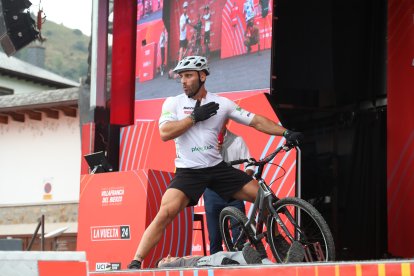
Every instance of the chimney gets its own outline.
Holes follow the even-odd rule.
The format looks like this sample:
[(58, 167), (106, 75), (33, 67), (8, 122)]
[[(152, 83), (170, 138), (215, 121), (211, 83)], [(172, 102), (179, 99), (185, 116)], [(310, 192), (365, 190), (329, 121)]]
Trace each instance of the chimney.
[(45, 47), (41, 45), (34, 43), (33, 43), (25, 48), (27, 48), (27, 56), (25, 60), (27, 62), (36, 66), (41, 67), (39, 68), (44, 68), (45, 64)]

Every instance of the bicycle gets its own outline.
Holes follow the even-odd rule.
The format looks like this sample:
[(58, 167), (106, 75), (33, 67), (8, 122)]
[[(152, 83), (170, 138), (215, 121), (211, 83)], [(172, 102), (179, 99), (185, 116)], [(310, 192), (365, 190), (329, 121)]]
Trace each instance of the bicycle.
[(182, 56), (184, 57), (192, 55), (196, 56), (202, 54), (202, 50), (201, 41), (202, 37), (201, 33), (194, 32), (191, 37), (190, 39), (187, 47), (184, 51)]
[[(277, 197), (262, 177), (262, 173), (265, 165), (272, 161), (277, 154), (283, 150), (287, 152), (297, 145), (286, 144), (279, 147), (269, 155), (258, 161), (252, 158), (248, 159), (243, 159), (227, 162), (229, 166), (245, 163), (249, 166), (257, 166), (257, 171), (254, 176), (259, 185), (259, 190), (251, 212), (249, 218), (242, 212), (236, 208), (232, 207), (225, 207), (220, 214), (220, 229), (225, 246), (228, 251), (240, 251), (246, 245), (252, 244), (263, 257), (268, 257), (263, 243), (261, 239), (265, 238), (271, 249), (273, 255), (277, 262), (285, 262), (289, 248), (294, 241), (299, 241), (303, 248), (304, 261), (308, 262), (319, 261), (331, 261), (335, 260), (335, 247), (333, 238), (330, 230), (326, 222), (320, 213), (309, 203), (302, 199), (294, 197), (288, 197), (281, 199)], [(238, 230), (240, 234), (236, 237), (232, 237), (232, 233), (237, 233)]]

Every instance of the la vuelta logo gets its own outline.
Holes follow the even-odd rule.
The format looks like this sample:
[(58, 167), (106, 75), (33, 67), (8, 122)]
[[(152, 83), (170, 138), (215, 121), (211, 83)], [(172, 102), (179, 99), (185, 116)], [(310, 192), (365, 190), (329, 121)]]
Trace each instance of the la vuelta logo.
[(91, 229), (91, 240), (94, 241), (98, 241), (119, 240), (130, 240), (130, 226), (128, 225), (118, 225), (114, 226), (92, 226)]
[(122, 204), (125, 191), (124, 187), (112, 187), (110, 188), (105, 188), (101, 190), (102, 206), (111, 205), (118, 205)]

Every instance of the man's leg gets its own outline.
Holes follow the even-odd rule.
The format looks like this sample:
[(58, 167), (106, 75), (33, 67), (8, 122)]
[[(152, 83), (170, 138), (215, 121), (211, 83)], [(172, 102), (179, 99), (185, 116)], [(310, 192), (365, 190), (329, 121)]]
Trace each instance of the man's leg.
[(160, 73), (162, 77), (164, 73), (164, 69), (165, 55), (165, 47), (161, 47), (160, 49), (161, 57), (161, 66), (160, 66), (161, 68)]
[(204, 202), (206, 214), (208, 232), (209, 236), (210, 246), (210, 255), (218, 252), (223, 251), (222, 245), (222, 241), (219, 224), (219, 216), (221, 211), (226, 203), (222, 198), (213, 191), (207, 188), (204, 194)]
[(236, 192), (233, 196), (236, 199), (238, 199), (251, 202), (252, 204), (255, 200), (259, 189), (259, 186), (256, 180), (251, 180), (251, 181), (244, 185), (240, 190)]
[(145, 231), (142, 237), (136, 252), (134, 259), (140, 261), (141, 261), (145, 258), (152, 248), (154, 248), (160, 240), (165, 229), (171, 222), (188, 204), (189, 200), (185, 194), (181, 191), (177, 189), (171, 188), (172, 189), (167, 189), (162, 198), (160, 209), (157, 214), (155, 218), (148, 227)]

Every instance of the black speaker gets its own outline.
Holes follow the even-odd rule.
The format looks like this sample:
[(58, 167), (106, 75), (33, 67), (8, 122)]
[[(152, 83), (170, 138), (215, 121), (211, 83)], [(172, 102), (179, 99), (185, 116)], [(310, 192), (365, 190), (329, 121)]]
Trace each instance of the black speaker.
[(39, 33), (36, 29), (36, 25), (30, 14), (27, 10), (31, 5), (31, 2), (27, 0), (0, 0), (0, 43), (5, 53), (10, 56), (17, 52), (20, 49), (24, 47), (34, 40), (38, 38)]

